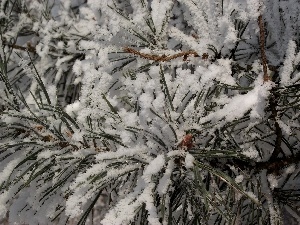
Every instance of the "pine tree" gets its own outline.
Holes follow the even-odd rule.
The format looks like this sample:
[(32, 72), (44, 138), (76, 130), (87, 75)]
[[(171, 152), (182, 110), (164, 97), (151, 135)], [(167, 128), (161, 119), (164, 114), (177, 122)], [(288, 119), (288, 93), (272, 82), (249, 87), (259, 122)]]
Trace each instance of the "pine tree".
[(123, 0), (0, 0), (0, 7), (0, 141), (0, 219), (8, 218), (10, 224), (101, 224), (105, 225), (142, 224), (156, 225), (191, 224), (266, 224), (275, 225), (300, 223), (300, 168), (299, 116), (300, 76), (300, 2), (295, 0)]

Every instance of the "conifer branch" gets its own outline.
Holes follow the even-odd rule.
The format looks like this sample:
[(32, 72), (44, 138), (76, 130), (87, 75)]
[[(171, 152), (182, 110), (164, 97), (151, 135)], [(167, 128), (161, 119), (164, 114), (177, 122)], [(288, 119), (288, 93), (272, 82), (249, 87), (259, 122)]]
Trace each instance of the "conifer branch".
[[(300, 3), (289, 0), (282, 6), (277, 3), (261, 4), (246, 3), (238, 7), (234, 4), (208, 4), (204, 11), (202, 1), (175, 0), (157, 1), (146, 0), (110, 1), (109, 5), (100, 3), (88, 4), (84, 1), (72, 4), (54, 4), (55, 11), (65, 15), (63, 23), (49, 4), (44, 7), (42, 1), (35, 0), (43, 10), (27, 10), (32, 8), (28, 1), (8, 1), (0, 10), (1, 18), (0, 35), (4, 48), (0, 52), (0, 166), (0, 205), (0, 221), (9, 214), (11, 223), (19, 224), (50, 223), (59, 225), (67, 222), (83, 224), (89, 219), (94, 224), (193, 224), (227, 223), (242, 224), (275, 224), (287, 216), (278, 209), (286, 207), (286, 187), (297, 185), (292, 178), (299, 176), (296, 168), (300, 165), (299, 138), (299, 76), (299, 43), (296, 39), (298, 32), (295, 25), (299, 12), (291, 13)], [(51, 55), (45, 54), (32, 58), (37, 51), (34, 41), (37, 37), (44, 47), (51, 50)], [(268, 29), (266, 22), (274, 24), (278, 22), (278, 17), (267, 16), (269, 13), (291, 19), (278, 24), (278, 30)], [(248, 25), (254, 23), (260, 31), (255, 35)], [(260, 83), (262, 76), (264, 82), (276, 83), (272, 89)], [(11, 53), (28, 52), (30, 63), (20, 55)], [(155, 47), (150, 49), (140, 43), (152, 43)], [(276, 48), (289, 42), (287, 50)], [(45, 214), (36, 212), (36, 206), (43, 212), (52, 212)], [(276, 52), (271, 61), (268, 52)], [(156, 65), (164, 63), (165, 67), (160, 69)], [(257, 59), (262, 69), (257, 71)], [(287, 193), (295, 199), (296, 193)], [(223, 12), (221, 17), (213, 12)], [(257, 12), (257, 16), (250, 15), (253, 11)], [(91, 19), (95, 22), (85, 26)], [(15, 205), (21, 206), (17, 213)], [(27, 43), (17, 41), (27, 39)], [(142, 62), (130, 63), (138, 59)]]

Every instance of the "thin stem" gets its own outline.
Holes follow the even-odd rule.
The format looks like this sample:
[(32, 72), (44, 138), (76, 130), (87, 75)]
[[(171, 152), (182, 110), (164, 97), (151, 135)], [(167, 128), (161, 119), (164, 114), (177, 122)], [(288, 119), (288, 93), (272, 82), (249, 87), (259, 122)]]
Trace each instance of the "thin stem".
[(12, 48), (15, 49), (25, 51), (31, 52), (32, 53), (36, 53), (36, 49), (32, 46), (30, 45), (26, 45), (29, 47), (25, 47), (14, 44), (4, 44), (7, 45), (7, 46)]
[(260, 35), (259, 39), (260, 45), (261, 58), (263, 66), (264, 78), (264, 82), (266, 82), (270, 80), (270, 76), (269, 76), (267, 68), (268, 68), (267, 64), (267, 60), (265, 50), (265, 31), (263, 19), (261, 14), (258, 18), (258, 23), (260, 30)]
[[(191, 51), (181, 52), (170, 56), (162, 55), (162, 56), (151, 54), (142, 53), (132, 48), (126, 47), (124, 47), (123, 50), (128, 53), (134, 54), (146, 59), (163, 62), (172, 60), (176, 58), (183, 57), (184, 61), (186, 60), (188, 56), (192, 55), (195, 57), (199, 57), (198, 53), (194, 51), (190, 50)], [(206, 56), (207, 58), (207, 54), (204, 53), (202, 57), (204, 60)]]

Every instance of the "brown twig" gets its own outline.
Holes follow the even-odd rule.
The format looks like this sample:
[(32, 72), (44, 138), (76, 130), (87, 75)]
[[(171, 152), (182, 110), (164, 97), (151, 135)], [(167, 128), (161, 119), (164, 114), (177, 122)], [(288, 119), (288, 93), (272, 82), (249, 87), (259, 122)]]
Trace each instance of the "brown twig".
[[(190, 50), (191, 51), (181, 52), (170, 56), (162, 55), (162, 56), (150, 54), (142, 53), (132, 48), (126, 47), (123, 48), (123, 49), (125, 52), (140, 56), (140, 57), (151, 60), (156, 61), (164, 62), (172, 60), (176, 58), (183, 57), (185, 61), (186, 60), (188, 56), (192, 55), (195, 57), (199, 57), (198, 53), (194, 51)], [(204, 53), (206, 58), (206, 54), (204, 52), (203, 56), (204, 55)]]
[(243, 170), (250, 170), (255, 172), (253, 173), (258, 173), (262, 171), (263, 170), (267, 170), (267, 174), (271, 174), (280, 175), (282, 170), (286, 167), (293, 164), (299, 164), (300, 162), (300, 153), (297, 153), (297, 154), (281, 158), (278, 158), (270, 159), (267, 161), (261, 162), (257, 162), (250, 160), (251, 161), (246, 161), (239, 159), (235, 158), (232, 160), (233, 164)]
[[(272, 94), (270, 99), (269, 104), (272, 114), (271, 116), (274, 121), (275, 131), (276, 136), (275, 145), (273, 152), (271, 156), (270, 161), (274, 161), (278, 156), (281, 153), (285, 154), (282, 150), (281, 146), (282, 138), (282, 130), (279, 125), (277, 121), (278, 111), (277, 113), (278, 98), (280, 97), (273, 89), (271, 92)], [(260, 45), (261, 58), (263, 66), (264, 78), (264, 83), (272, 79), (268, 73), (268, 68), (266, 55), (265, 50), (265, 32), (264, 23), (262, 15), (261, 14), (258, 18), (258, 23), (260, 30), (260, 35), (259, 39)]]
[(269, 76), (267, 68), (268, 68), (266, 55), (265, 52), (265, 31), (263, 19), (261, 14), (258, 18), (258, 24), (260, 29), (259, 30), (260, 35), (259, 39), (260, 47), (261, 58), (263, 66), (264, 78), (264, 82), (266, 82), (270, 80), (270, 76)]
[(7, 45), (7, 46), (12, 48), (15, 49), (25, 51), (31, 52), (32, 53), (36, 53), (36, 51), (35, 47), (34, 47), (29, 44), (27, 44), (27, 47), (20, 46), (15, 44), (4, 44)]
[(280, 94), (274, 90), (274, 87), (271, 91), (271, 94), (269, 102), (269, 106), (271, 110), (271, 118), (274, 122), (274, 127), (276, 136), (274, 149), (272, 154), (270, 158), (270, 161), (272, 161), (276, 159), (281, 152), (284, 156), (284, 153), (281, 146), (282, 142), (283, 134), (282, 130), (277, 120), (278, 120), (278, 109), (277, 111), (278, 103), (278, 99), (280, 98)]
[(298, 164), (300, 161), (300, 153), (295, 154), (295, 155), (282, 158), (278, 158), (271, 160), (270, 160), (267, 162), (257, 162), (256, 165), (256, 170), (260, 171), (261, 170), (266, 168), (269, 174), (272, 173), (278, 175), (280, 174), (280, 170), (285, 169), (283, 168), (289, 165), (296, 164)]
[(178, 147), (182, 149), (188, 150), (194, 147), (193, 140), (193, 136), (192, 134), (188, 134), (184, 136), (183, 140), (179, 143)]

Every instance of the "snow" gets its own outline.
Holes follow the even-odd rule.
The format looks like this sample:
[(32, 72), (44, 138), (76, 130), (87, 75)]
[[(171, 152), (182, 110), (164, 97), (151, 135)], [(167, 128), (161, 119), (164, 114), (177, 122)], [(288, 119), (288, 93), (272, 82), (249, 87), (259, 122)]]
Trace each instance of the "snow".
[(167, 193), (169, 185), (171, 185), (171, 176), (174, 168), (174, 164), (173, 160), (169, 160), (164, 174), (160, 180), (157, 188), (157, 192), (161, 195), (163, 195)]
[(242, 154), (250, 158), (255, 159), (259, 156), (259, 154), (257, 150), (252, 147), (251, 147), (248, 149), (243, 151)]
[(289, 125), (284, 123), (283, 121), (279, 120), (277, 120), (277, 122), (280, 127), (284, 133), (288, 135), (292, 135), (292, 131), (290, 126)]
[(167, 13), (171, 8), (173, 4), (173, 1), (171, 0), (153, 0), (151, 4), (152, 11), (151, 12), (153, 22), (157, 31), (157, 33), (160, 33), (162, 30), (163, 23), (165, 19)]
[(190, 154), (186, 154), (185, 161), (186, 168), (189, 169), (193, 168), (194, 164), (194, 160), (195, 160), (194, 156)]
[(9, 197), (9, 193), (6, 191), (7, 192), (3, 192), (0, 196), (0, 218), (5, 218), (6, 216), (7, 210), (8, 212), (8, 206), (7, 208), (6, 202), (7, 202)]
[(291, 84), (290, 79), (290, 75), (293, 71), (293, 62), (295, 59), (296, 44), (294, 41), (290, 41), (288, 44), (288, 47), (286, 53), (286, 59), (283, 66), (281, 72), (280, 70), (281, 85), (284, 86), (289, 85)]
[(241, 183), (243, 181), (244, 177), (243, 175), (238, 175), (235, 179), (236, 184), (237, 183)]
[(154, 175), (158, 173), (163, 167), (165, 164), (165, 160), (164, 155), (159, 155), (154, 159), (153, 159), (145, 169), (143, 173), (142, 179), (143, 178), (147, 184), (148, 183), (152, 180), (151, 179), (152, 175)]
[(79, 101), (75, 101), (75, 102), (66, 106), (65, 111), (69, 114), (73, 113), (71, 112), (76, 112), (80, 110), (81, 104)]
[(267, 102), (265, 100), (269, 93), (269, 89), (273, 86), (267, 83), (265, 84), (259, 84), (254, 87), (251, 91), (244, 95), (238, 95), (231, 98), (229, 102), (225, 104), (223, 108), (204, 117), (199, 120), (204, 123), (210, 120), (219, 120), (224, 119), (229, 122), (240, 118), (244, 116), (246, 112), (250, 111), (250, 116), (253, 118), (261, 118), (263, 115), (263, 110), (266, 106)]
[(260, 202), (256, 195), (252, 192), (250, 191), (246, 191), (246, 194), (251, 198), (255, 200), (256, 202)]
[(278, 186), (278, 181), (276, 177), (272, 174), (270, 174), (267, 176), (268, 180), (268, 181), (270, 185), (270, 187), (272, 190)]
[(22, 158), (17, 158), (15, 159), (10, 161), (0, 172), (0, 184), (2, 184), (6, 182), (9, 177), (13, 172), (14, 168), (20, 163), (21, 159)]
[(146, 1), (142, 3), (142, 1), (136, 0), (130, 0), (130, 3), (133, 9), (132, 18), (132, 20), (133, 22), (138, 24), (138, 23), (146, 18), (148, 13), (147, 10), (146, 6), (148, 3)]

